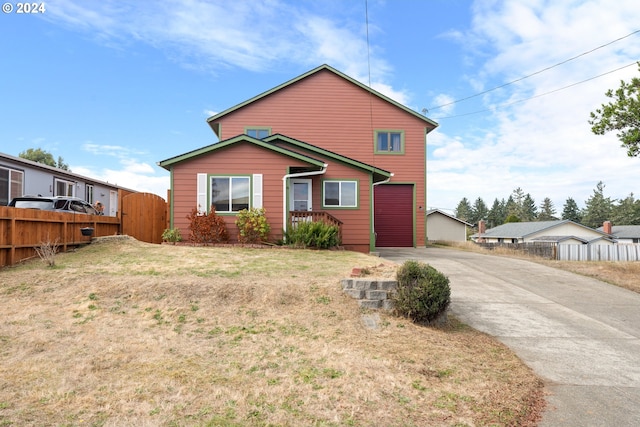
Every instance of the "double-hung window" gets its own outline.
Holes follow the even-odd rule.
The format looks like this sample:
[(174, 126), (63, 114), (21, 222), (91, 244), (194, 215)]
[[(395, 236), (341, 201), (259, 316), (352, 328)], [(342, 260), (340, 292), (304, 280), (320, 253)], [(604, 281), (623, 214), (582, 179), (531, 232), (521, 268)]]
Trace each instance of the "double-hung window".
[(328, 208), (356, 208), (358, 205), (358, 182), (353, 180), (325, 180), (323, 183), (323, 207)]
[(269, 136), (271, 132), (271, 128), (255, 127), (248, 127), (250, 128), (246, 128), (245, 132), (247, 135), (257, 139), (263, 139)]
[(25, 172), (7, 168), (0, 167), (0, 205), (6, 206), (13, 198), (23, 196), (24, 173)]
[(210, 182), (210, 195), (211, 205), (215, 206), (216, 212), (228, 213), (237, 212), (243, 209), (249, 209), (250, 205), (250, 177), (246, 176), (212, 176)]
[(378, 154), (404, 154), (404, 132), (397, 130), (377, 130), (375, 133), (375, 152)]

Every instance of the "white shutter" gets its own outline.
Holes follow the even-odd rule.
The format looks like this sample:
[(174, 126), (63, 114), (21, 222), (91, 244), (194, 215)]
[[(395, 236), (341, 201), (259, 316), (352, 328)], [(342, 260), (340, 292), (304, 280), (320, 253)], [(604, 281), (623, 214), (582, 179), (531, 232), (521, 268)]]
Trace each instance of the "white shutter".
[(207, 200), (207, 173), (197, 173), (197, 198), (196, 202), (197, 208), (199, 213), (205, 213), (208, 211)]
[(257, 208), (262, 208), (263, 204), (263, 174), (253, 174), (253, 194), (252, 207)]

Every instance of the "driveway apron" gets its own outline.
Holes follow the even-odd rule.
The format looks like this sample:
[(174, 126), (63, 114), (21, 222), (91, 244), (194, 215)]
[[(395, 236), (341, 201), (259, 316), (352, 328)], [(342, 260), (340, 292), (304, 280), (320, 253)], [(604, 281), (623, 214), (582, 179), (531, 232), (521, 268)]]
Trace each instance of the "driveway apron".
[(545, 380), (547, 406), (539, 425), (543, 427), (570, 426), (640, 426), (640, 294), (629, 291), (600, 281), (523, 260), (441, 248), (388, 248), (378, 250), (382, 258), (399, 263), (409, 260), (418, 260), (429, 264), (449, 277), (452, 292), (450, 312), (465, 323), (496, 338), (512, 349), (523, 361)]

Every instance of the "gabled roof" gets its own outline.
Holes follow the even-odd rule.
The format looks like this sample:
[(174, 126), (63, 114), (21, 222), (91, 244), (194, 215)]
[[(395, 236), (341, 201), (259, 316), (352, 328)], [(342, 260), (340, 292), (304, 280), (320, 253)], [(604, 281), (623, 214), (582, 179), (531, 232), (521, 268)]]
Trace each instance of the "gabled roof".
[(569, 220), (555, 220), (556, 221), (520, 222), (507, 223), (487, 230), (482, 234), (475, 234), (471, 237), (500, 238), (525, 238), (533, 234), (543, 231), (548, 231), (563, 224), (572, 224), (578, 227), (584, 228), (586, 230), (597, 232), (604, 235), (607, 235), (599, 231), (574, 222)]
[[(617, 238), (625, 239), (629, 239), (640, 238), (640, 225), (621, 225), (619, 226), (612, 226), (611, 230), (613, 235)], [(600, 227), (596, 230), (603, 231), (603, 227)]]
[(451, 219), (459, 222), (467, 226), (472, 227), (473, 227), (473, 225), (462, 220), (439, 209), (431, 209), (426, 211), (426, 215), (427, 217), (430, 215), (435, 214), (437, 213), (445, 216)]
[(161, 161), (157, 163), (159, 166), (169, 170), (172, 165), (195, 158), (238, 143), (247, 142), (252, 144), (307, 163), (314, 166), (324, 167), (325, 163), (322, 161), (270, 143), (263, 140), (254, 138), (243, 134), (226, 140), (220, 141), (210, 145)]
[(417, 112), (378, 92), (366, 85), (350, 77), (326, 64), (322, 65), (254, 97), (215, 115), (208, 118), (207, 122), (215, 133), (219, 136), (219, 125), (215, 122), (224, 116), (255, 102), (306, 78), (323, 70), (329, 71), (357, 86), (367, 91), (373, 95), (391, 104), (429, 124), (430, 128), (426, 131), (429, 132), (439, 125), (438, 123)]
[(393, 173), (339, 154), (299, 140), (280, 134), (274, 134), (264, 139), (264, 141), (272, 144), (276, 144), (279, 142), (283, 142), (313, 153), (319, 155), (323, 156), (350, 166), (370, 172), (374, 175), (374, 182), (389, 178), (394, 175)]
[(239, 143), (246, 142), (307, 163), (320, 168), (327, 166), (325, 162), (305, 154), (287, 148), (277, 144), (279, 142), (283, 142), (304, 150), (312, 154), (323, 156), (337, 162), (343, 163), (358, 169), (364, 170), (372, 174), (374, 178), (374, 182), (389, 178), (394, 174), (390, 172), (310, 144), (279, 134), (272, 135), (264, 139), (258, 139), (242, 134), (229, 139), (225, 140), (158, 162), (158, 165), (168, 170), (174, 165), (203, 155), (212, 153), (216, 151)]

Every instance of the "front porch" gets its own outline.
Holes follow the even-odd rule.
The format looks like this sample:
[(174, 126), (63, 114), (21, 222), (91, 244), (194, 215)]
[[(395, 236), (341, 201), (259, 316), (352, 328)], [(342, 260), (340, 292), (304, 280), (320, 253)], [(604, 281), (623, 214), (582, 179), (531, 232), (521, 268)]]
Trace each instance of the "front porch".
[(325, 211), (289, 211), (289, 226), (294, 228), (297, 223), (305, 221), (306, 222), (322, 222), (326, 224), (338, 227), (340, 240), (342, 241), (342, 224), (344, 223), (337, 218)]

